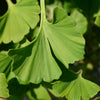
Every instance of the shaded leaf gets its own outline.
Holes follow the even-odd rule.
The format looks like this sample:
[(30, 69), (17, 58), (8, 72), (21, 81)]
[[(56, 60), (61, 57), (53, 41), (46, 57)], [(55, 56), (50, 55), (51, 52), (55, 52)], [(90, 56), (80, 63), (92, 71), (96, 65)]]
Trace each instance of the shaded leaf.
[(7, 98), (9, 97), (9, 92), (7, 88), (8, 87), (5, 75), (6, 74), (0, 73), (0, 97)]
[(64, 9), (68, 12), (66, 13), (72, 13), (70, 12), (74, 9), (74, 5), (69, 1), (71, 0), (67, 1), (68, 0), (64, 1), (64, 6), (63, 4)]
[(100, 87), (94, 83), (88, 80), (84, 79), (81, 75), (83, 73), (80, 73), (76, 79), (69, 81), (65, 76), (66, 80), (67, 81), (60, 81), (55, 84), (54, 84), (53, 88), (53, 92), (51, 93), (53, 93), (57, 96), (63, 96), (61, 97), (65, 96), (68, 100), (80, 100), (82, 97), (82, 100), (89, 100), (89, 98), (91, 98), (95, 95), (100, 91)]
[(10, 71), (11, 67), (11, 63), (12, 61), (7, 54), (8, 53), (4, 51), (0, 53), (0, 73), (4, 73), (8, 74)]
[(10, 96), (7, 100), (24, 100), (24, 97), (29, 88), (29, 85), (20, 85), (17, 80), (17, 79), (14, 78), (10, 80), (8, 85)]
[(29, 99), (30, 100), (51, 100), (51, 98), (49, 94), (46, 89), (42, 86), (37, 87), (39, 88), (34, 88), (33, 91), (29, 91), (27, 94), (27, 95)]
[(100, 15), (96, 17), (95, 24), (100, 27)]
[(0, 0), (0, 16), (2, 16), (7, 10), (7, 5), (6, 0), (1, 0), (3, 1)]
[(100, 97), (98, 97), (94, 100), (100, 100)]
[(17, 48), (19, 48), (27, 46), (27, 45), (31, 43), (25, 38), (26, 39), (24, 39), (18, 43)]
[(8, 10), (5, 15), (4, 14), (1, 18), (0, 16), (0, 41), (2, 41), (6, 43), (7, 43), (11, 41), (17, 42), (21, 40), (24, 36), (25, 35), (29, 32), (30, 26), (33, 29), (37, 24), (39, 20), (39, 15), (38, 17), (39, 11), (40, 13), (39, 7), (37, 3), (37, 0), (21, 0), (15, 4), (12, 3), (11, 0), (7, 0), (8, 6)]
[(75, 3), (73, 4), (77, 7), (75, 8), (79, 8), (83, 11), (81, 12), (85, 12), (84, 13), (87, 17), (88, 18), (90, 19), (93, 18), (94, 14), (98, 12), (99, 8), (100, 0), (94, 0), (96, 1), (92, 0), (70, 0), (73, 2), (71, 3)]
[(8, 51), (9, 49), (13, 49), (17, 47), (18, 44), (16, 43), (11, 42), (7, 44), (3, 43), (0, 44), (0, 52), (4, 51)]

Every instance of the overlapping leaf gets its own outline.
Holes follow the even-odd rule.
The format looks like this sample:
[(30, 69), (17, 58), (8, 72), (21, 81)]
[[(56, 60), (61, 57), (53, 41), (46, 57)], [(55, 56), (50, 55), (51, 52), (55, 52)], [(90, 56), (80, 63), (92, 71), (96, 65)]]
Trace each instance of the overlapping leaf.
[[(95, 24), (100, 27), (100, 14), (96, 15), (96, 17)], [(100, 12), (100, 11), (99, 10), (99, 12)]]
[[(53, 87), (53, 91), (51, 90), (53, 94), (59, 97), (59, 96), (63, 96), (61, 97), (65, 96), (68, 100), (81, 100), (79, 99), (85, 100), (89, 100), (89, 98), (91, 98), (97, 94), (100, 90), (100, 87), (94, 83), (88, 80), (84, 79), (81, 75), (81, 73), (80, 73), (77, 78), (71, 79), (72, 78), (68, 79), (70, 78), (67, 79), (66, 77), (63, 77), (63, 79), (55, 84)], [(70, 75), (72, 76), (71, 73)]]
[(29, 88), (29, 85), (23, 85), (19, 84), (17, 80), (15, 79), (17, 78), (14, 78), (10, 80), (8, 85), (10, 96), (10, 97), (6, 99), (8, 100), (24, 100), (24, 97)]
[(0, 17), (0, 41), (2, 41), (6, 43), (10, 42), (11, 41), (17, 42), (21, 40), (24, 36), (25, 35), (29, 32), (30, 26), (33, 29), (37, 24), (39, 20), (39, 15), (38, 17), (39, 11), (40, 13), (39, 7), (37, 3), (37, 0), (21, 0), (16, 3), (18, 4), (14, 4), (10, 1), (12, 0), (7, 0), (8, 6), (8, 10), (6, 14), (4, 16)]
[(9, 96), (9, 92), (7, 88), (8, 85), (7, 84), (6, 78), (5, 75), (6, 74), (0, 73), (0, 97), (8, 98)]
[(52, 54), (52, 51), (59, 60), (60, 60), (67, 68), (69, 63), (74, 63), (74, 61), (78, 60), (83, 59), (84, 51), (84, 46), (85, 42), (81, 34), (76, 31), (76, 24), (74, 20), (72, 20), (72, 18), (66, 15), (66, 13), (63, 9), (59, 8), (55, 8), (54, 13), (53, 23), (48, 23), (45, 17), (44, 4), (43, 5), (44, 0), (43, 0), (41, 6), (42, 4), (41, 17), (41, 24), (40, 29), (38, 35), (33, 42), (29, 45), (23, 48), (15, 50), (11, 50), (9, 53), (9, 56), (11, 56), (13, 60), (13, 70), (16, 75), (23, 81), (27, 82), (38, 83), (42, 81), (42, 80), (45, 81), (49, 82), (60, 77), (61, 73), (61, 71), (59, 67)]
[[(36, 42), (34, 42), (26, 47), (21, 49), (15, 50), (13, 52), (13, 50), (9, 52), (9, 55), (13, 57), (14, 59), (14, 65), (13, 63), (14, 68), (15, 69), (13, 69), (15, 73), (18, 77), (24, 81), (33, 82), (33, 83), (37, 83), (41, 81), (42, 81), (42, 79), (45, 81), (50, 81), (56, 78), (60, 78), (59, 77), (61, 74), (61, 72), (57, 64), (51, 54), (51, 53), (48, 42), (41, 38), (44, 43), (40, 44), (39, 45), (40, 40)], [(46, 46), (44, 46), (45, 44), (46, 41)], [(14, 54), (17, 53), (17, 55)]]
[(85, 41), (80, 33), (76, 31), (77, 29), (76, 30), (77, 26), (76, 28), (77, 23), (75, 23), (75, 22), (71, 17), (67, 16), (65, 11), (63, 9), (59, 8), (55, 8), (54, 13), (53, 24), (47, 23), (49, 22), (44, 22), (43, 27), (44, 31), (44, 35), (45, 33), (50, 43), (52, 49), (56, 57), (57, 57), (67, 68), (69, 63), (74, 63), (76, 61), (85, 58), (83, 57), (84, 53), (84, 47)]
[(74, 5), (78, 8), (79, 8), (83, 11), (81, 12), (85, 12), (84, 13), (89, 19), (93, 18), (94, 14), (98, 12), (100, 1), (100, 0), (94, 0), (96, 1), (92, 0), (70, 0), (73, 1), (71, 2), (75, 4)]
[(100, 97), (98, 97), (94, 100), (100, 100)]
[(11, 68), (11, 63), (12, 61), (7, 54), (8, 53), (4, 51), (0, 53), (0, 73), (4, 73), (8, 74)]
[[(100, 5), (99, 6), (98, 12), (95, 13), (93, 17), (95, 17), (95, 22), (94, 23), (98, 26), (100, 27)], [(99, 1), (99, 5), (100, 4), (100, 0), (97, 1)]]
[(49, 94), (46, 89), (42, 86), (37, 87), (39, 88), (34, 88), (33, 91), (28, 91), (27, 95), (30, 100), (51, 100), (51, 98)]
[(87, 23), (88, 25), (86, 17), (81, 14), (78, 10), (74, 10), (71, 15), (72, 18), (76, 21), (77, 25), (76, 24), (76, 29), (79, 33), (84, 34), (87, 30)]
[(65, 0), (63, 5), (64, 9), (68, 12), (66, 13), (71, 13), (71, 12), (74, 8), (73, 2), (72, 4), (70, 0), (66, 1), (68, 0)]

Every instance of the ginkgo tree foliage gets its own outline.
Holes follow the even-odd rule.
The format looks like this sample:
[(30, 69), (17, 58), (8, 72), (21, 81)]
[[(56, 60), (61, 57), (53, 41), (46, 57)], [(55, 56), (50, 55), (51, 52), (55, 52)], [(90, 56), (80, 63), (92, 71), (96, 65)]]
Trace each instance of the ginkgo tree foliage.
[[(48, 0), (10, 0), (5, 0), (8, 8), (4, 15), (0, 15), (0, 95), (0, 99), (5, 98), (8, 100), (24, 100), (24, 97), (26, 97), (30, 100), (40, 100), (38, 99), (47, 100), (51, 100), (55, 99), (62, 100), (88, 100), (96, 95), (100, 90), (99, 85), (82, 77), (86, 76), (84, 73), (88, 60), (85, 61), (85, 56), (88, 50), (85, 49), (87, 44), (87, 40), (86, 35), (84, 39), (84, 33), (88, 34), (88, 30), (90, 30), (90, 19), (93, 21), (91, 16), (86, 16), (87, 13), (78, 5), (78, 7), (76, 6), (76, 2), (72, 1), (63, 0), (52, 0), (51, 5)], [(53, 5), (52, 21), (48, 20), (49, 18), (48, 14), (50, 9), (46, 8), (47, 3), (52, 7)], [(99, 16), (99, 9), (98, 7), (98, 12), (92, 17)], [(72, 68), (77, 66), (78, 70), (73, 70)], [(97, 17), (94, 23), (97, 23)], [(81, 68), (81, 71), (78, 67), (78, 64)], [(66, 3), (67, 7), (63, 5)], [(69, 4), (74, 6), (69, 6)], [(91, 17), (89, 20), (88, 17)], [(95, 24), (98, 25), (99, 27), (99, 24)], [(80, 66), (85, 66), (83, 67)], [(99, 19), (98, 22), (99, 23)]]
[(6, 78), (4, 73), (0, 73), (0, 97), (8, 98), (9, 96), (9, 90), (6, 88), (8, 87)]
[[(16, 42), (20, 41), (24, 36), (25, 35), (28, 33), (30, 28), (34, 29), (33, 28), (35, 27), (39, 20), (39, 16), (38, 16), (40, 9), (39, 11), (39, 7), (36, 0), (32, 1), (34, 0), (21, 0), (15, 4), (12, 3), (11, 0), (7, 0), (8, 7), (8, 11), (0, 18), (0, 41), (6, 43), (13, 41)], [(30, 20), (35, 19), (32, 21)], [(25, 14), (24, 12), (25, 10)]]

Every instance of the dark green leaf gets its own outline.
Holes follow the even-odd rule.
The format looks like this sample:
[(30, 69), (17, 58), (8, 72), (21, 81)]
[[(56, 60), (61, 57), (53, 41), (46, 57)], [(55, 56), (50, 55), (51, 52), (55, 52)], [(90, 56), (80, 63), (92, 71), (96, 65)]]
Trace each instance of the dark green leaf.
[(11, 68), (11, 63), (12, 61), (7, 54), (8, 53), (4, 51), (0, 53), (0, 73), (4, 73), (8, 74), (10, 72)]

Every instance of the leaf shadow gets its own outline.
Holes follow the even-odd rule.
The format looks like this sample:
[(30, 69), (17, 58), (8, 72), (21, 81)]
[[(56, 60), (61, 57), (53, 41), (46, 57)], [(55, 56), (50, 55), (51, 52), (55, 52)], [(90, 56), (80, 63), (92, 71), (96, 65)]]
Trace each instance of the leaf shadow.
[[(71, 71), (72, 70), (67, 69), (65, 65), (56, 57), (50, 44), (50, 41), (49, 43), (52, 55), (56, 61), (62, 71), (62, 74), (59, 80), (59, 81), (66, 82), (66, 81), (70, 82), (74, 80), (78, 77), (78, 73), (77, 75), (76, 73)], [(49, 41), (49, 40), (48, 39), (48, 41)], [(62, 50), (62, 52), (63, 52), (63, 51)]]

